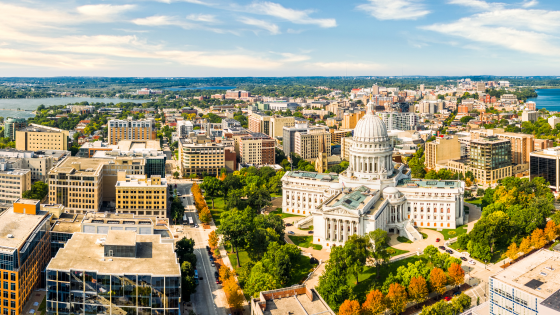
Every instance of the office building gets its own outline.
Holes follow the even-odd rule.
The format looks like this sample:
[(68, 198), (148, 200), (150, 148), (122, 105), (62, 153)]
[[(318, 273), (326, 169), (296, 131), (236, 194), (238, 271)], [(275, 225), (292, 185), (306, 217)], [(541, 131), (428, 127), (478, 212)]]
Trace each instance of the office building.
[(438, 137), (433, 141), (425, 143), (425, 164), (426, 168), (431, 169), (435, 169), (438, 163), (444, 163), (449, 160), (460, 159), (461, 157), (461, 145), (459, 141), (457, 136), (446, 136), (442, 137)]
[[(534, 139), (534, 150), (532, 151), (538, 151), (546, 149), (553, 147), (554, 142), (552, 141), (554, 140), (546, 139)], [(529, 157), (528, 162), (530, 159)]]
[(273, 139), (284, 136), (283, 135), (283, 128), (286, 127), (290, 128), (295, 126), (295, 118), (293, 117), (286, 117), (277, 115), (273, 115), (275, 116), (270, 117), (270, 127), (269, 132), (267, 135), (269, 136)]
[(260, 292), (259, 298), (251, 298), (250, 303), (251, 311), (251, 315), (275, 315), (286, 314), (301, 315), (314, 314), (335, 315), (335, 314), (314, 288), (309, 289), (304, 285), (296, 285), (286, 288)]
[(181, 121), (177, 121), (176, 129), (178, 138), (181, 138), (186, 136), (191, 132), (193, 132), (194, 128), (194, 126), (192, 122), (187, 120), (179, 120)]
[(556, 191), (556, 192), (560, 191), (560, 147), (552, 147), (544, 150), (532, 152), (530, 155), (530, 178), (541, 177), (545, 179), (550, 184), (550, 188)]
[(69, 131), (56, 128), (33, 124), (32, 124), (27, 127), (16, 131), (16, 149), (19, 150), (29, 151), (48, 150), (68, 150), (68, 143)]
[(476, 92), (485, 92), (486, 90), (485, 82), (476, 82)]
[(342, 137), (341, 140), (341, 158), (344, 160), (348, 160), (350, 155), (349, 156), (349, 151), (351, 147), (352, 147), (354, 143), (352, 135), (348, 137)]
[(415, 113), (409, 112), (375, 112), (383, 121), (387, 127), (388, 130), (404, 130), (402, 131), (411, 130), (416, 130), (417, 125), (419, 121), (418, 117)]
[(167, 203), (167, 180), (158, 175), (154, 175), (150, 177), (143, 175), (127, 175), (126, 172), (118, 172), (118, 177), (116, 185), (116, 213), (128, 213), (138, 215), (153, 215), (159, 217), (166, 217)]
[[(313, 160), (317, 158), (320, 152), (326, 152), (327, 156), (331, 156), (331, 135), (329, 131), (322, 128), (311, 128), (304, 132), (296, 132), (294, 139), (294, 146), (295, 148), (294, 152), (299, 155), (302, 159), (309, 160)], [(323, 147), (325, 151), (320, 151)]]
[(528, 314), (535, 315), (539, 314), (554, 315), (560, 315), (560, 253), (546, 249), (542, 249), (527, 257), (492, 275), (489, 279), (489, 287), (490, 315)]
[(298, 107), (301, 107), (300, 104), (292, 102), (280, 101), (276, 101), (274, 102), (270, 102), (269, 101), (268, 106), (271, 111), (286, 111), (288, 110), (293, 111), (297, 110)]
[(264, 134), (260, 133), (251, 133), (251, 135), (242, 136), (239, 141), (239, 145), (240, 159), (242, 164), (265, 165), (270, 165), (275, 164), (275, 140)]
[(10, 138), (11, 141), (14, 141), (16, 138), (16, 131), (25, 128), (27, 125), (27, 120), (24, 118), (7, 118), (4, 123), (4, 138)]
[(124, 140), (156, 140), (156, 132), (154, 122), (153, 120), (144, 120), (146, 119), (138, 120), (134, 120), (130, 117), (125, 120), (112, 120), (108, 121), (108, 143), (112, 145), (116, 145), (119, 141)]
[(0, 169), (5, 170), (23, 169), (30, 170), (31, 178), (31, 182), (40, 181), (46, 182), (48, 171), (59, 161), (70, 155), (69, 151), (50, 150), (46, 151), (22, 151), (11, 149), (0, 149)]
[(560, 123), (560, 117), (556, 116), (551, 116), (548, 118), (548, 122), (551, 128), (556, 128), (556, 125)]
[(165, 178), (165, 174), (166, 155), (161, 149), (159, 141), (155, 140), (135, 141), (124, 140), (115, 145), (108, 146), (112, 151), (100, 150), (91, 157), (96, 158), (102, 158), (111, 159), (127, 157), (132, 157), (135, 159), (144, 159), (143, 167), (144, 173), (148, 178), (155, 174)]
[(205, 173), (212, 176), (219, 174), (220, 170), (226, 166), (226, 150), (232, 151), (234, 150), (230, 146), (220, 143), (213, 143), (209, 141), (205, 141), (197, 140), (197, 138), (190, 137), (188, 138), (183, 138), (179, 140), (179, 156), (181, 171), (182, 175), (187, 177), (193, 174), (200, 175)]
[(350, 133), (351, 135), (351, 130), (343, 130), (329, 129), (331, 136), (332, 143), (341, 143), (341, 139), (345, 137)]
[(494, 128), (496, 129), (472, 130), (471, 133), (471, 139), (479, 139), (485, 137), (491, 136), (495, 136), (501, 139), (510, 140), (511, 144), (512, 158), (512, 164), (525, 164), (529, 163), (529, 154), (535, 150), (534, 145), (535, 140), (533, 135), (527, 134), (506, 132), (501, 128)]
[(105, 142), (100, 141), (97, 141), (93, 142), (87, 142), (81, 145), (76, 156), (76, 157), (91, 158), (95, 155), (96, 152), (101, 151), (112, 151), (113, 147), (109, 145)]
[(268, 134), (270, 134), (270, 122), (271, 116), (265, 115), (261, 113), (253, 113), (249, 115), (248, 122), (248, 129), (253, 132)]
[(470, 141), (471, 143), (469, 153), (469, 169), (473, 174), (478, 183), (485, 185), (489, 185), (496, 184), (500, 180), (507, 177), (512, 176), (511, 141), (495, 137), (488, 137)]
[(288, 158), (295, 150), (295, 136), (297, 132), (303, 132), (307, 131), (309, 127), (306, 123), (299, 123), (296, 121), (295, 127), (284, 127), (283, 131), (282, 144), (284, 153)]
[(527, 111), (527, 110), (522, 112), (522, 121), (524, 122), (528, 121), (533, 122), (537, 121), (538, 117), (538, 112), (534, 111)]
[(365, 111), (358, 111), (360, 112), (348, 113), (344, 113), (342, 122), (342, 126), (341, 129), (354, 129), (359, 120), (365, 115)]
[(133, 231), (112, 229), (105, 235), (82, 233), (75, 233), (57, 253), (47, 266), (46, 272), (47, 286), (46, 309), (48, 315), (63, 314), (101, 314), (176, 315), (180, 315), (181, 273), (173, 242), (163, 242), (159, 234), (138, 234)]
[(50, 248), (50, 213), (39, 210), (39, 200), (19, 199), (12, 208), (0, 213), (0, 272), (3, 284), (0, 289), (2, 298), (2, 314), (13, 315), (23, 314), (23, 307), (35, 289), (45, 288), (45, 267), (51, 257)]
[[(240, 122), (234, 119), (229, 118), (225, 118), (223, 119), (222, 120), (222, 129), (225, 130), (229, 129), (230, 128), (240, 128), (242, 127)], [(188, 134), (188, 133), (189, 132), (185, 133)]]

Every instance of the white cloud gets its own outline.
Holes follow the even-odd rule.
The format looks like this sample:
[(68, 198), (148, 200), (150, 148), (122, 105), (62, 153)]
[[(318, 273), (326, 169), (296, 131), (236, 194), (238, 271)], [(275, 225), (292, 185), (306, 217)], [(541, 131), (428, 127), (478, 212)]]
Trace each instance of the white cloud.
[(121, 5), (101, 4), (96, 5), (87, 5), (81, 6), (76, 9), (80, 14), (91, 17), (102, 18), (106, 18), (115, 16), (120, 15), (125, 12), (133, 9), (137, 6), (133, 5)]
[(175, 18), (176, 17), (161, 15), (154, 15), (156, 16), (152, 16), (144, 18), (138, 18), (131, 21), (133, 23), (137, 25), (148, 26), (163, 26), (172, 25), (181, 26), (185, 23), (182, 23)]
[(266, 2), (255, 2), (248, 6), (247, 12), (272, 16), (286, 20), (296, 24), (309, 24), (316, 25), (325, 28), (337, 27), (336, 19), (320, 19), (312, 18), (308, 15), (314, 11), (308, 10), (297, 10), (285, 7), (277, 3), (270, 2), (264, 1)]
[(242, 17), (237, 20), (244, 24), (249, 25), (255, 26), (266, 30), (270, 32), (271, 34), (275, 35), (280, 33), (279, 27), (275, 24), (262, 20), (246, 17)]
[(413, 20), (424, 16), (430, 13), (420, 1), (416, 0), (369, 0), (369, 3), (358, 5), (357, 9), (361, 10), (380, 20)]
[(170, 3), (177, 2), (184, 2), (196, 4), (208, 6), (212, 6), (214, 4), (207, 2), (209, 1), (195, 0), (155, 0), (157, 1), (170, 4)]
[(480, 9), (487, 10), (491, 9), (495, 4), (491, 4), (485, 1), (481, 0), (452, 0), (448, 1), (449, 4), (453, 4), (471, 7)]
[(200, 22), (213, 23), (218, 23), (218, 20), (217, 20), (215, 15), (205, 14), (191, 14), (186, 17), (189, 20)]
[(307, 67), (326, 69), (333, 70), (378, 70), (382, 68), (379, 64), (371, 63), (347, 62), (318, 62), (314, 63), (310, 63)]
[(538, 1), (536, 0), (525, 0), (522, 5), (522, 7), (527, 8), (534, 6), (538, 4)]

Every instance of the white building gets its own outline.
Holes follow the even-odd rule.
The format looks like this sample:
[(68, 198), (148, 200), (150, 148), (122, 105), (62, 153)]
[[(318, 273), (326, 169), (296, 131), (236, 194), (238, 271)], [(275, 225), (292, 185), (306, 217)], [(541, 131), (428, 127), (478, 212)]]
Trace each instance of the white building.
[(381, 118), (387, 127), (388, 130), (415, 130), (419, 120), (418, 116), (414, 113), (410, 112), (377, 112), (376, 114)]
[(369, 103), (366, 115), (357, 123), (348, 153), (350, 164), (347, 170), (339, 175), (297, 171), (286, 173), (282, 179), (283, 185), (283, 212), (309, 216), (298, 223), (299, 227), (311, 223), (314, 227), (314, 243), (329, 247), (341, 245), (353, 234), (364, 235), (378, 228), (414, 240), (423, 239), (415, 227), (447, 228), (453, 229), (462, 224), (464, 219), (463, 202), (464, 183), (460, 181), (410, 180), (410, 171), (404, 164), (392, 162), (393, 147), (388, 136), (386, 127), (382, 120), (372, 112), (372, 103)]
[(524, 122), (529, 121), (533, 122), (537, 121), (538, 117), (538, 112), (534, 111), (523, 111), (522, 114), (522, 121)]
[(546, 249), (541, 250), (517, 262), (489, 278), (490, 311), (490, 315), (511, 315), (515, 314), (530, 315), (535, 315), (539, 314), (548, 315), (560, 315), (560, 253)]

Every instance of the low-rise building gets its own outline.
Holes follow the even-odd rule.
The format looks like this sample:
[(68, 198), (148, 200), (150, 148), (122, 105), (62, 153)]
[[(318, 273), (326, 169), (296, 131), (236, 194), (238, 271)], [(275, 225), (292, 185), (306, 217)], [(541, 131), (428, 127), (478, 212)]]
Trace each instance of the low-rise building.
[(534, 111), (530, 111), (526, 110), (527, 111), (523, 111), (522, 116), (522, 121), (524, 122), (528, 121), (533, 122), (537, 121), (538, 117), (538, 112)]
[(179, 157), (181, 172), (184, 176), (189, 176), (193, 174), (198, 175), (205, 173), (209, 175), (215, 175), (219, 174), (220, 170), (226, 166), (226, 149), (233, 150), (230, 146), (220, 143), (213, 143), (208, 139), (202, 140), (197, 137), (190, 137), (188, 138), (183, 138), (179, 140)]
[(442, 137), (438, 137), (433, 141), (425, 143), (425, 164), (428, 169), (435, 169), (437, 164), (444, 163), (449, 160), (461, 159), (461, 145), (459, 141), (457, 136), (446, 136)]
[(560, 147), (552, 147), (544, 150), (532, 152), (530, 155), (530, 178), (541, 177), (550, 184), (550, 188), (556, 191), (556, 192), (560, 191)]
[(29, 151), (48, 150), (68, 150), (68, 143), (69, 131), (56, 128), (33, 124), (32, 124), (27, 127), (16, 131), (16, 149), (19, 150)]
[(328, 305), (314, 288), (309, 289), (304, 285), (296, 285), (291, 287), (259, 292), (259, 298), (251, 298), (250, 302), (251, 310), (251, 315), (281, 315), (286, 314), (301, 315), (316, 314), (335, 315)]
[(167, 180), (158, 175), (154, 175), (148, 178), (148, 175), (128, 175), (124, 172), (118, 172), (118, 177), (116, 185), (116, 213), (128, 213), (138, 215), (144, 215), (162, 217), (166, 217), (167, 203)]

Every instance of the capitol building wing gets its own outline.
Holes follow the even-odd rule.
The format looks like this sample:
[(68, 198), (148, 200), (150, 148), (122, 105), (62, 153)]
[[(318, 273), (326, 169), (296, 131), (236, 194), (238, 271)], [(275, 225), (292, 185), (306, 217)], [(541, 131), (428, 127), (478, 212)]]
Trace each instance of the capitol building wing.
[(282, 179), (283, 189), (283, 212), (307, 216), (296, 223), (299, 227), (314, 225), (314, 243), (329, 247), (342, 244), (353, 234), (364, 235), (376, 229), (382, 229), (390, 233), (406, 237), (413, 241), (421, 239), (422, 235), (417, 231), (418, 227), (445, 229), (454, 229), (464, 222), (463, 199), (464, 185), (463, 181), (442, 180), (418, 180), (410, 178), (410, 171), (403, 163), (393, 163), (392, 158), (393, 148), (387, 134), (387, 129), (383, 121), (373, 114), (370, 103), (366, 114), (358, 123), (354, 131), (353, 144), (349, 151), (350, 166), (341, 175), (299, 171), (287, 172)]

